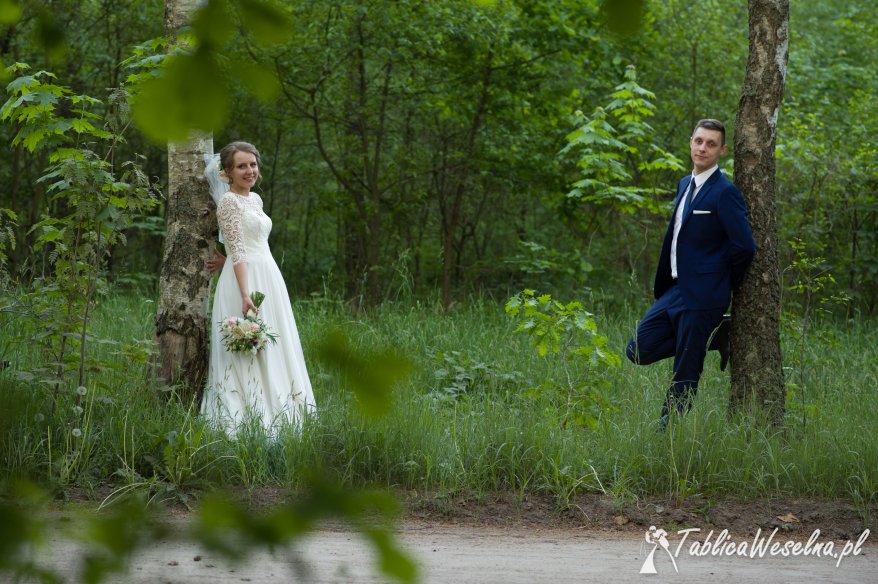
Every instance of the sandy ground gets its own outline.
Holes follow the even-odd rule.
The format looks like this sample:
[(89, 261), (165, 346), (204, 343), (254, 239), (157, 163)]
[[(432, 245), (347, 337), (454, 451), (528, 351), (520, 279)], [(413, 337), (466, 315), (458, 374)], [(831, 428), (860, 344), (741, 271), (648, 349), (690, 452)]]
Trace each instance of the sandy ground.
[[(446, 525), (426, 522), (406, 522), (397, 531), (398, 539), (420, 565), (421, 583), (514, 583), (665, 582), (733, 583), (878, 582), (878, 546), (871, 535), (857, 554), (843, 559), (837, 568), (835, 558), (813, 556), (783, 557), (766, 555), (762, 558), (710, 556), (698, 557), (688, 553), (689, 542), (704, 541), (704, 534), (693, 534), (676, 556), (677, 573), (667, 551), (659, 547), (654, 555), (655, 575), (639, 574), (652, 546), (634, 535), (573, 528), (551, 529), (519, 527), (509, 528)], [(191, 544), (177, 541), (161, 543), (141, 553), (133, 561), (128, 574), (115, 577), (110, 582), (131, 584), (238, 583), (242, 582), (374, 583), (391, 581), (378, 573), (370, 546), (356, 534), (339, 528), (326, 528), (299, 542), (298, 546), (270, 554), (263, 552), (252, 555), (246, 563), (232, 566)], [(68, 582), (74, 582), (81, 550), (60, 535), (51, 539), (47, 563), (62, 571)], [(682, 537), (674, 532), (667, 537), (672, 553)], [(773, 541), (785, 543), (787, 538), (779, 533)], [(796, 537), (802, 543), (808, 538)]]

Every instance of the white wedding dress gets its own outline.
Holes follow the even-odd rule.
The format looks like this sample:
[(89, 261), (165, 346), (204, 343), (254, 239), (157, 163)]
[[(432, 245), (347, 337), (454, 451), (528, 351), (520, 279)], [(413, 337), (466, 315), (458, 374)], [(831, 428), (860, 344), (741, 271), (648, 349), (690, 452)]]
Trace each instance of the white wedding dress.
[[(284, 423), (300, 428), (304, 416), (315, 412), (315, 402), (289, 297), (283, 278), (267, 244), (272, 225), (271, 219), (263, 212), (262, 200), (258, 194), (238, 195), (230, 191), (225, 193), (220, 200), (217, 211), (218, 220), (228, 256), (217, 282), (211, 318), (211, 334), (208, 379), (201, 407), (202, 414), (233, 436), (245, 420), (255, 418), (273, 436)], [(257, 355), (229, 352), (223, 344), (218, 323), (230, 316), (242, 316), (242, 300), (233, 265), (246, 261), (249, 291), (265, 293), (265, 298), (259, 310), (259, 318), (278, 336), (276, 344), (268, 343)]]

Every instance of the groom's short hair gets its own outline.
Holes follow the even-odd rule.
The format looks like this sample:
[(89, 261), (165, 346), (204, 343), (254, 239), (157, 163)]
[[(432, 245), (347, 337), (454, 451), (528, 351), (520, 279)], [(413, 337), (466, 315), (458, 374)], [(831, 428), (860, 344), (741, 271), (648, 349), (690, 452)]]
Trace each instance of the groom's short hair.
[(720, 121), (715, 119), (703, 119), (698, 121), (692, 132), (692, 136), (698, 128), (704, 128), (710, 130), (721, 132), (722, 140), (721, 145), (726, 145), (726, 133), (724, 124)]

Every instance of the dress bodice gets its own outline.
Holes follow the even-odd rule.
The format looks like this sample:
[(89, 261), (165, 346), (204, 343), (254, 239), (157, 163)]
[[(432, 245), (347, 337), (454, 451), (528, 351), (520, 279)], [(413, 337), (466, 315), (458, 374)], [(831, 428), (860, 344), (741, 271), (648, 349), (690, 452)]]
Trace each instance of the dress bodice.
[(217, 212), (219, 226), (225, 240), (226, 248), (234, 264), (250, 261), (259, 256), (270, 255), (268, 239), (272, 226), (272, 220), (264, 213), (262, 199), (258, 194), (252, 192), (246, 196), (241, 196), (229, 191), (222, 196)]

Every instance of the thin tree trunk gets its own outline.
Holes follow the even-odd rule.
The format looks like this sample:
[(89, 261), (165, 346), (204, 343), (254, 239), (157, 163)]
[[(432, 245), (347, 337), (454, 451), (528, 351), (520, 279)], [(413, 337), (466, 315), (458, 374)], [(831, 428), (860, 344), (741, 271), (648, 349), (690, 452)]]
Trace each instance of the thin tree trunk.
[(750, 39), (748, 64), (737, 117), (734, 145), (735, 163), (735, 182), (742, 192), (748, 207), (757, 248), (757, 252), (747, 278), (734, 297), (734, 317), (731, 334), (732, 359), (730, 410), (734, 411), (752, 399), (766, 409), (771, 420), (776, 424), (783, 420), (785, 393), (780, 344), (780, 273), (779, 269), (775, 191), (775, 154), (777, 119), (783, 95), (788, 53), (789, 0), (749, 0), (749, 21)]
[(447, 310), (451, 306), (452, 271), (457, 260), (457, 233), (462, 220), (463, 201), (471, 171), (471, 164), (475, 149), (477, 137), (487, 110), (493, 65), (493, 51), (486, 58), (479, 99), (468, 134), (467, 142), (464, 149), (452, 196), (452, 201), (450, 209), (443, 209), (443, 261), (442, 300), (443, 308)]
[[(161, 268), (159, 298), (156, 320), (156, 339), (158, 347), (157, 374), (170, 385), (184, 384), (190, 393), (185, 397), (200, 400), (207, 367), (207, 351), (210, 333), (208, 320), (209, 286), (210, 276), (205, 266), (215, 246), (213, 232), (216, 224), (215, 205), (209, 195), (209, 188), (203, 176), (205, 154), (213, 154), (213, 141), (210, 135), (194, 133), (187, 141), (168, 144), (168, 184), (166, 218), (167, 231)], [(172, 34), (188, 21), (197, 3), (195, 0), (166, 0), (166, 28)]]

